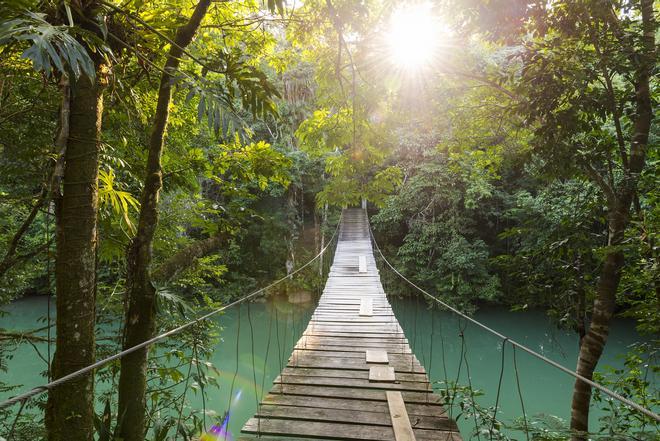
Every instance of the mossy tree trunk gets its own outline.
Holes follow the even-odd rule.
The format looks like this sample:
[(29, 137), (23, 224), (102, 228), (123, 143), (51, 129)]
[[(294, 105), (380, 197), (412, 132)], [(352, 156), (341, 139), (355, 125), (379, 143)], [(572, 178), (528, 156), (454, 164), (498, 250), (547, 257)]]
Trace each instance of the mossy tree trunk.
[[(68, 136), (64, 156), (64, 170), (61, 185), (61, 196), (55, 201), (57, 229), (56, 236), (56, 348), (52, 363), (52, 378), (56, 379), (89, 365), (95, 361), (95, 326), (96, 278), (98, 234), (97, 227), (99, 154), (103, 105), (103, 91), (106, 79), (105, 65), (98, 62), (96, 78), (92, 79), (82, 76), (72, 85), (69, 106)], [(49, 392), (46, 414), (46, 424), (49, 441), (92, 441), (94, 433), (94, 375), (90, 373), (56, 387)]]
[[(156, 326), (156, 290), (152, 282), (150, 271), (153, 241), (158, 222), (158, 208), (159, 194), (162, 187), (162, 170), (161, 161), (169, 115), (169, 107), (171, 102), (174, 77), (178, 69), (184, 48), (190, 44), (211, 4), (211, 0), (201, 0), (196, 6), (191, 17), (187, 23), (178, 29), (174, 41), (176, 45), (171, 45), (161, 78), (153, 127), (150, 140), (144, 187), (141, 197), (141, 205), (136, 235), (129, 246), (127, 258), (126, 312), (123, 339), (124, 349), (134, 346), (152, 337)], [(146, 429), (146, 398), (148, 349), (144, 348), (121, 359), (121, 371), (118, 388), (119, 393), (117, 430), (116, 435), (124, 441), (144, 441)]]

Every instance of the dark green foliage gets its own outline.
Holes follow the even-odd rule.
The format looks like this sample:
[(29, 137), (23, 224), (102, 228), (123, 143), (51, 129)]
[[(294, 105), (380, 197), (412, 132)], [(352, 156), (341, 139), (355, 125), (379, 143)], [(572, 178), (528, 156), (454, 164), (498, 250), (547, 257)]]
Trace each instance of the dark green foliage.
[(385, 207), (372, 219), (377, 236), (387, 239), (386, 255), (392, 256), (397, 267), (405, 269), (405, 273), (414, 281), (443, 297), (444, 300), (460, 308), (470, 310), (480, 301), (495, 301), (499, 296), (499, 283), (496, 276), (491, 272), (489, 262), (489, 249), (481, 238), (478, 225), (475, 221), (475, 210), (465, 206), (468, 183), (462, 180), (460, 176), (453, 172), (450, 163), (443, 154), (426, 154), (423, 163), (413, 170), (409, 170), (410, 176), (397, 194), (387, 200)]

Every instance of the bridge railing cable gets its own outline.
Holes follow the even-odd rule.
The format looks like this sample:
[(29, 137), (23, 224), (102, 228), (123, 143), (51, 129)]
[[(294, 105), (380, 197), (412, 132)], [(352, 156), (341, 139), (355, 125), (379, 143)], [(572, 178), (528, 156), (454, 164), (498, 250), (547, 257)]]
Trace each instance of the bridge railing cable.
[(399, 277), (411, 286), (431, 300), (447, 309), (462, 318), (507, 342), (515, 348), (519, 349), (574, 378), (585, 383), (618, 401), (656, 421), (660, 422), (660, 416), (651, 410), (644, 407), (600, 384), (577, 373), (548, 358), (543, 355), (497, 331), (467, 315), (431, 294), (406, 277), (391, 264), (384, 255), (376, 240), (369, 221), (369, 231), (375, 248), (385, 264)]
[(184, 324), (146, 340), (141, 343), (121, 351), (73, 372), (8, 399), (0, 403), (0, 410), (21, 402), (21, 409), (28, 399), (35, 397), (61, 385), (105, 366), (112, 362), (141, 349), (145, 348), (180, 333), (185, 330), (220, 313), (254, 298), (268, 291), (272, 288), (290, 279), (298, 273), (311, 265), (329, 250), (338, 236), (338, 232), (341, 224), (341, 216), (332, 235), (325, 246), (316, 255), (301, 266), (285, 276), (232, 302), (220, 307), (189, 321)]

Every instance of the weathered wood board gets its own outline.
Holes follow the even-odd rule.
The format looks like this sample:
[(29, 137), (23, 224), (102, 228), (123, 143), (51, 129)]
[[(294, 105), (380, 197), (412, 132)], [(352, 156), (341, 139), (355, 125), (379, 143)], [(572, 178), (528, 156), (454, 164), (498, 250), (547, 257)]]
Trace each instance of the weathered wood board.
[(369, 373), (369, 382), (395, 382), (396, 380), (394, 368), (387, 366), (371, 366)]

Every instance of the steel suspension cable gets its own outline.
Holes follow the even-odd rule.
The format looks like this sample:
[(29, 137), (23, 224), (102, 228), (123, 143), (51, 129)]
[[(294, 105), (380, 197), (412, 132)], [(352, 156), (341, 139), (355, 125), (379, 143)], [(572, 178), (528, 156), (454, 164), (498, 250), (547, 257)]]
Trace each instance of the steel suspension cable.
[(520, 401), (522, 411), (523, 415), (523, 422), (527, 441), (529, 441), (529, 431), (527, 417), (521, 388), (517, 363), (516, 354), (516, 347), (514, 346), (512, 347), (513, 355), (513, 360), (515, 376), (516, 378), (517, 390)]
[(250, 330), (251, 357), (252, 370), (253, 376), (254, 391), (255, 399), (255, 404), (258, 411), (259, 408), (259, 392), (256, 374), (255, 353), (254, 335), (254, 331), (252, 319), (251, 314), (250, 301), (247, 304), (247, 313)]
[(239, 305), (253, 298), (292, 277), (299, 272), (306, 268), (314, 262), (329, 249), (336, 237), (342, 220), (341, 216), (334, 233), (327, 246), (322, 249), (318, 254), (303, 265), (289, 274), (273, 282), (268, 285), (242, 297), (222, 307), (213, 310), (182, 325), (160, 334), (150, 339), (105, 358), (85, 367), (40, 386), (38, 386), (26, 392), (6, 400), (0, 403), (0, 409), (8, 407), (45, 392), (58, 386), (106, 365), (115, 360), (120, 359), (138, 350), (145, 348), (179, 333), (198, 323), (206, 320), (234, 306)]
[(369, 222), (369, 230), (376, 249), (389, 268), (398, 276), (410, 285), (433, 301), (437, 303), (473, 324), (502, 339), (506, 339), (512, 346), (516, 347), (561, 371), (583, 382), (628, 406), (654, 420), (660, 422), (660, 415), (626, 398), (602, 385), (579, 374), (569, 369), (526, 346), (513, 340), (506, 336), (471, 317), (470, 317), (426, 291), (410, 280), (396, 269), (385, 257), (377, 243)]
[(500, 371), (495, 403), (493, 413), (491, 424), (490, 433), (490, 440), (492, 440), (496, 422), (497, 420), (497, 414), (499, 403), (501, 391), (502, 383), (504, 375), (505, 367), (505, 354), (506, 344), (509, 339), (504, 339), (502, 343), (501, 363), (501, 367)]
[(275, 307), (275, 317), (276, 325), (275, 323), (276, 334), (277, 352), (279, 364), (280, 371), (282, 374), (280, 380), (282, 393), (284, 393), (283, 376), (283, 366), (281, 345), (280, 334), (280, 327), (279, 316), (277, 307)]
[(459, 335), (461, 342), (459, 362), (457, 369), (456, 378), (453, 384), (453, 390), (451, 394), (449, 405), (449, 413), (450, 419), (453, 418), (453, 414), (454, 402), (456, 398), (460, 377), (462, 370), (463, 363), (465, 359), (464, 355), (465, 351), (465, 341), (464, 334), (465, 326), (467, 326), (467, 322), (465, 325), (461, 325), (460, 317), (457, 323), (459, 328)]
[[(435, 328), (434, 330), (435, 307), (431, 311), (431, 331), (430, 335), (429, 354), (429, 364), (428, 373), (432, 372), (433, 358), (433, 340)], [(429, 399), (429, 391), (427, 391), (426, 399), (428, 405)], [(429, 378), (429, 384), (432, 394), (433, 389)]]
[[(270, 349), (272, 333), (273, 318), (273, 314), (269, 314), (268, 337), (267, 336), (266, 350), (262, 370), (262, 378), (260, 392), (260, 396), (263, 400), (264, 393), (267, 364), (268, 358), (270, 353)], [(262, 436), (261, 435), (261, 413), (262, 403), (263, 402), (259, 401), (257, 409), (258, 417), (258, 437)]]
[[(462, 351), (462, 356), (464, 360), (466, 368), (466, 372), (471, 403), (472, 407), (472, 411), (475, 428), (475, 433), (479, 441), (481, 441), (478, 422), (477, 417), (477, 407), (476, 403), (474, 390), (471, 379), (471, 374), (468, 360), (467, 351), (467, 344), (464, 351)], [(466, 342), (465, 335), (463, 331), (461, 333), (462, 342)]]
[(204, 390), (205, 386), (205, 381), (201, 371), (197, 346), (195, 339), (195, 343), (193, 346), (193, 355), (196, 361), (196, 367), (201, 394), (200, 394), (202, 402), (202, 407), (203, 427), (205, 433), (207, 431), (206, 416), (206, 399)]
[[(446, 352), (445, 348), (444, 335), (442, 330), (443, 324), (441, 321), (440, 325), (440, 329), (439, 333), (440, 337), (442, 354), (442, 361), (445, 387), (449, 388), (448, 377), (446, 362)], [(429, 371), (430, 373), (430, 368)]]
[(195, 357), (194, 355), (197, 342), (196, 337), (193, 341), (193, 352), (191, 356), (185, 381), (184, 386), (184, 390), (181, 397), (181, 401), (178, 414), (176, 427), (174, 439), (176, 441), (180, 433), (182, 432), (181, 427), (181, 422), (183, 414), (184, 407), (188, 390), (189, 381), (191, 377), (192, 369)]
[(227, 413), (224, 419), (227, 425), (224, 434), (224, 441), (226, 441), (229, 430), (229, 423), (231, 420), (231, 416), (232, 398), (236, 379), (238, 375), (239, 367), (240, 343), (241, 317), (241, 308), (242, 304), (239, 304), (238, 307), (237, 319), (238, 323), (237, 324), (236, 349), (235, 353), (236, 363), (235, 371), (232, 380), (230, 389), (230, 393), (228, 399), (228, 404)]

